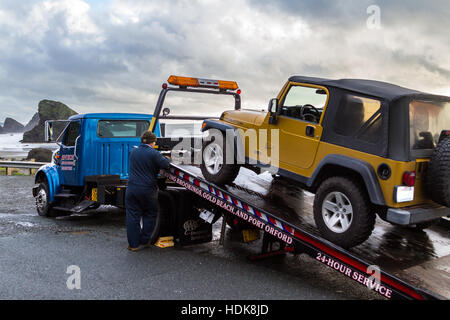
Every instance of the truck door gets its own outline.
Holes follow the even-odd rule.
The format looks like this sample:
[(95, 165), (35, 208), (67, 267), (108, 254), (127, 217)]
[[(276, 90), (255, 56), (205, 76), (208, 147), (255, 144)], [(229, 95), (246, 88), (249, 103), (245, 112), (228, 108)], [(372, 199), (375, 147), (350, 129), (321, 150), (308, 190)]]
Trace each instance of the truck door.
[(314, 162), (320, 139), (322, 134), (321, 117), (328, 100), (328, 89), (307, 84), (290, 83), (280, 100), (278, 122), (271, 129), (279, 128), (279, 159), (280, 167), (290, 170), (310, 168)]
[[(128, 179), (129, 171), (129, 154), (133, 147), (140, 145), (140, 137), (142, 133), (148, 130), (150, 123), (149, 119), (99, 119), (97, 126), (97, 137), (95, 138), (96, 158), (91, 161), (97, 165), (96, 174), (113, 175), (118, 175), (123, 179)], [(155, 133), (159, 135), (159, 128), (157, 125)]]
[(80, 134), (81, 120), (74, 120), (69, 124), (64, 133), (60, 150), (60, 159), (59, 168), (60, 177), (62, 177), (62, 185), (69, 185), (73, 186), (78, 185), (78, 171), (79, 166), (78, 161), (78, 157), (80, 146)]

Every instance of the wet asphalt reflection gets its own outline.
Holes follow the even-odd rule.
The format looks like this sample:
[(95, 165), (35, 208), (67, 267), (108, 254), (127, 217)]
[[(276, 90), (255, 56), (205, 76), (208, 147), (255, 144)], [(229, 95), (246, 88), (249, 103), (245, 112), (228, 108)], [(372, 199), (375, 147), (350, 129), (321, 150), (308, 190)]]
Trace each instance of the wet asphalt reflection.
[[(33, 176), (0, 176), (0, 253), (0, 299), (377, 299), (381, 297), (338, 273), (323, 266), (310, 257), (289, 255), (253, 262), (247, 259), (249, 255), (259, 253), (262, 239), (247, 244), (242, 242), (240, 234), (227, 229), (225, 245), (219, 245), (221, 219), (213, 227), (213, 241), (205, 244), (164, 249), (153, 247), (133, 254), (126, 249), (125, 213), (116, 207), (103, 206), (96, 210), (68, 217), (44, 218), (37, 215), (32, 194)], [(69, 290), (66, 285), (67, 278), (66, 269), (69, 265), (79, 265), (82, 273), (81, 290)]]

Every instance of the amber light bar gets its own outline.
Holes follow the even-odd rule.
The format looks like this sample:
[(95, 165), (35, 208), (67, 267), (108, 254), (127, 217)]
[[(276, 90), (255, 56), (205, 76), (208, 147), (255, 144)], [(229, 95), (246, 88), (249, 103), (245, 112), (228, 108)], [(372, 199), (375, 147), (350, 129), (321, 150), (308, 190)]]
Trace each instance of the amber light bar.
[(216, 88), (228, 90), (237, 90), (238, 88), (237, 82), (233, 81), (218, 80), (204, 79), (199, 78), (183, 77), (171, 75), (168, 80), (169, 84), (188, 87), (197, 87), (212, 88)]

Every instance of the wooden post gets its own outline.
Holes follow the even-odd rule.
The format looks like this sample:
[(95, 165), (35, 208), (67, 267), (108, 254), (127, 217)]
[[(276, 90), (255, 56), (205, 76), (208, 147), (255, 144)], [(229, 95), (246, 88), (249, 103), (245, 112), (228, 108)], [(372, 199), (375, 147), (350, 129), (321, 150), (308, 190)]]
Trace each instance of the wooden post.
[[(32, 175), (34, 175), (36, 171), (36, 169), (34, 168), (30, 168), (29, 170), (29, 174)], [(31, 158), (30, 160), (31, 162), (35, 162), (35, 158)]]
[[(11, 176), (12, 174), (12, 168), (8, 167), (6, 167), (6, 174), (7, 176)], [(11, 158), (7, 158), (6, 161), (12, 161), (12, 160)]]

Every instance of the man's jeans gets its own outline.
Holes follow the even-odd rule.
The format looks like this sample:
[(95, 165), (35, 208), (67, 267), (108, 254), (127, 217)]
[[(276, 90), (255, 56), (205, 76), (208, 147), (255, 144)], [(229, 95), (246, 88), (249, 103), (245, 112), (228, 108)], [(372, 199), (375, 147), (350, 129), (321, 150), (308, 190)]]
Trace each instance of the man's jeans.
[[(125, 203), (126, 207), (126, 221), (127, 235), (129, 246), (136, 249), (140, 244), (146, 244), (151, 240), (156, 223), (158, 212), (158, 193), (157, 189), (152, 188), (129, 185), (126, 191)], [(142, 229), (140, 223), (142, 218)]]

